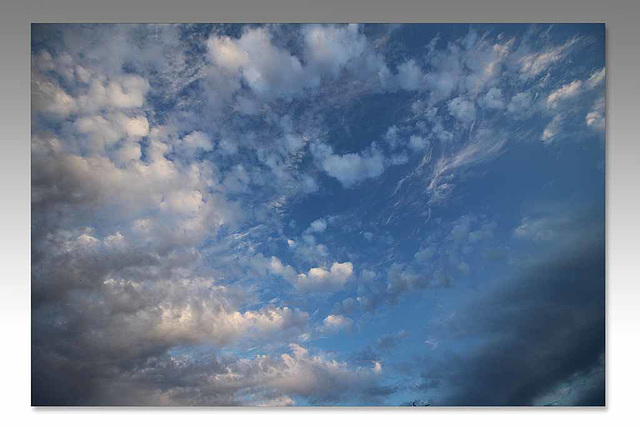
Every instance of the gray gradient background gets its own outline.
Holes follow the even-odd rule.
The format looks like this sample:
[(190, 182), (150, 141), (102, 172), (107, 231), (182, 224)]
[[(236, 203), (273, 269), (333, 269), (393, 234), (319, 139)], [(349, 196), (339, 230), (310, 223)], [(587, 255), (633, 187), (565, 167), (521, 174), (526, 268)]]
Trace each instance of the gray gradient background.
[[(0, 156), (2, 215), (0, 223), (0, 362), (0, 407), (4, 425), (25, 425), (46, 423), (50, 425), (99, 425), (135, 421), (150, 425), (166, 425), (178, 423), (254, 423), (273, 425), (285, 422), (318, 425), (336, 422), (381, 425), (391, 423), (430, 423), (511, 425), (515, 422), (520, 426), (562, 422), (582, 425), (629, 424), (638, 419), (640, 370), (637, 365), (640, 351), (640, 290), (636, 287), (640, 262), (636, 245), (640, 238), (639, 214), (640, 148), (636, 135), (640, 118), (638, 104), (640, 97), (640, 2), (636, 0), (531, 0), (525, 1), (491, 0), (439, 0), (424, 2), (416, 0), (331, 0), (327, 1), (299, 0), (113, 0), (109, 1), (53, 0), (3, 0), (0, 6), (0, 58), (2, 65), (0, 84), (0, 113), (2, 152)], [(528, 409), (392, 409), (237, 409), (31, 409), (30, 404), (30, 89), (30, 26), (31, 22), (605, 22), (607, 26), (607, 139), (606, 169), (607, 187), (607, 409), (532, 408)]]

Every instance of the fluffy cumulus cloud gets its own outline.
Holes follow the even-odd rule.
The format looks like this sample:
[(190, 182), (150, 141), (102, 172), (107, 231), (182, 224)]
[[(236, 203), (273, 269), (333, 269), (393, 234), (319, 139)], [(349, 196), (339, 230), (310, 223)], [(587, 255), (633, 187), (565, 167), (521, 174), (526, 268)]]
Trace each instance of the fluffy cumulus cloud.
[(337, 315), (331, 314), (326, 317), (323, 322), (325, 328), (330, 331), (339, 331), (345, 329), (350, 330), (353, 326), (353, 321), (349, 318), (342, 315)]
[(456, 118), (462, 122), (470, 122), (475, 119), (476, 111), (473, 103), (469, 101), (459, 97), (458, 97), (448, 102), (448, 107), (451, 114)]
[[(32, 360), (32, 404), (37, 405), (400, 405), (408, 399), (445, 404), (600, 404), (603, 372), (601, 333), (599, 235), (603, 186), (605, 107), (604, 56), (584, 54), (605, 47), (598, 25), (548, 26), (455, 25), (437, 33), (422, 25), (229, 24), (225, 25), (55, 25), (33, 25), (31, 50)], [(509, 376), (489, 368), (498, 360)], [(581, 312), (580, 320), (561, 307)]]
[(352, 276), (354, 271), (352, 263), (348, 262), (340, 263), (335, 261), (330, 268), (318, 267), (312, 268), (306, 273), (300, 273), (295, 279), (294, 283), (297, 288), (303, 291), (333, 291), (342, 289)]
[(238, 39), (232, 39), (226, 36), (220, 37), (213, 37), (208, 40), (209, 53), (214, 63), (233, 76), (239, 76), (259, 97), (267, 99), (282, 97), (290, 97), (298, 92), (310, 83), (305, 77), (300, 60), (285, 50), (273, 44), (270, 32), (265, 28), (249, 29)]
[(330, 176), (337, 179), (340, 183), (346, 187), (352, 187), (364, 180), (377, 177), (383, 173), (385, 168), (385, 158), (381, 152), (373, 145), (362, 153), (355, 153), (335, 154), (331, 148), (324, 144), (318, 144), (315, 148), (315, 155), (319, 162), (322, 169)]

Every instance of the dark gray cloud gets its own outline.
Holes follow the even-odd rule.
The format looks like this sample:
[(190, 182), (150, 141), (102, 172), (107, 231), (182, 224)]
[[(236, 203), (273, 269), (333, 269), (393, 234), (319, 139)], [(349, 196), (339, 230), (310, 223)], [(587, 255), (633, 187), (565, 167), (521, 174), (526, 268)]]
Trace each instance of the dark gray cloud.
[[(565, 247), (565, 252), (556, 253), (547, 261), (532, 265), (527, 273), (506, 283), (490, 297), (470, 304), (450, 331), (459, 338), (463, 337), (471, 342), (478, 339), (478, 345), (464, 346), (462, 351), (448, 353), (440, 360), (424, 360), (427, 366), (417, 387), (427, 392), (437, 389), (442, 397), (433, 404), (475, 406), (496, 405), (500, 406), (546, 404), (604, 405), (605, 295), (604, 282), (605, 264), (603, 235), (599, 233), (598, 238), (584, 238)], [(556, 399), (556, 389), (563, 386), (572, 390), (572, 400)]]

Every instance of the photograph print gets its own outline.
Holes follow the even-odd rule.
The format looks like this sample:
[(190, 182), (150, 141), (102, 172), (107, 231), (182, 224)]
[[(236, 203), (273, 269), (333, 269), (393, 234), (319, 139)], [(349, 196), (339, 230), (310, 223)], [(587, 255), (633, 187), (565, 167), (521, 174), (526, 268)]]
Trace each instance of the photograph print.
[(446, 406), (605, 406), (605, 24), (33, 24), (31, 29), (31, 405), (35, 406)]

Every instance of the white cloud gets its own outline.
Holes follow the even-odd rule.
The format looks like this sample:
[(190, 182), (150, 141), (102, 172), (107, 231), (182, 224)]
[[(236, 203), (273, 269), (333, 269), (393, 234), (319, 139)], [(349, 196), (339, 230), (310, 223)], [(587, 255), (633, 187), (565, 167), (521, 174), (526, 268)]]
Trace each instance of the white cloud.
[(602, 69), (593, 73), (589, 78), (586, 83), (589, 88), (592, 89), (604, 82), (606, 76), (605, 72), (605, 68), (602, 68)]
[(307, 273), (301, 273), (297, 275), (293, 283), (300, 291), (327, 291), (331, 292), (343, 289), (345, 285), (353, 275), (353, 266), (351, 262), (340, 263), (334, 262), (328, 270), (322, 267), (311, 268)]
[(451, 114), (457, 119), (463, 122), (469, 122), (474, 121), (476, 116), (476, 112), (474, 104), (470, 101), (460, 97), (458, 97), (448, 102), (448, 108)]
[(308, 232), (311, 232), (320, 233), (325, 231), (327, 227), (327, 223), (325, 219), (321, 218), (316, 220), (311, 223), (308, 229)]
[(415, 151), (419, 151), (423, 150), (427, 147), (429, 143), (427, 139), (422, 137), (418, 135), (412, 135), (409, 140), (409, 144), (408, 144), (411, 149)]
[(322, 144), (316, 144), (314, 155), (318, 160), (323, 170), (329, 175), (339, 180), (343, 186), (349, 188), (369, 178), (374, 178), (382, 174), (385, 168), (385, 159), (382, 153), (376, 149), (373, 145), (361, 154), (355, 153), (349, 153), (341, 155), (334, 154), (332, 149), (328, 145)]
[(512, 97), (507, 108), (507, 112), (515, 114), (524, 114), (531, 110), (531, 106), (532, 100), (530, 92), (520, 92)]
[(493, 87), (480, 99), (479, 104), (484, 107), (488, 109), (498, 109), (500, 110), (504, 108), (504, 102), (502, 92), (500, 89)]
[(186, 148), (191, 151), (201, 150), (205, 151), (209, 151), (213, 150), (213, 144), (210, 139), (208, 135), (199, 131), (195, 131), (190, 133), (180, 140), (180, 144)]
[(121, 75), (108, 80), (104, 77), (100, 79), (92, 80), (88, 90), (77, 97), (78, 108), (85, 112), (98, 112), (102, 110), (133, 109), (142, 107), (146, 99), (146, 95), (150, 88), (149, 80), (137, 75)]
[[(126, 138), (131, 142), (136, 142), (149, 134), (149, 125), (146, 117), (142, 115), (134, 116), (129, 116), (120, 112), (115, 112), (104, 115), (93, 115), (83, 116), (77, 119), (74, 123), (74, 130), (78, 133), (79, 139), (84, 149), (90, 148), (95, 151), (99, 152), (119, 141)], [(82, 138), (88, 138), (83, 142)]]
[(321, 25), (312, 25), (308, 26), (303, 30), (303, 34), (305, 45), (305, 56), (309, 64), (314, 70), (318, 78), (325, 74), (337, 76), (342, 68), (350, 62), (364, 54), (368, 47), (365, 36), (359, 33), (359, 27), (356, 23), (345, 26)]
[(578, 42), (575, 38), (562, 45), (550, 48), (541, 52), (537, 52), (525, 55), (520, 60), (520, 66), (521, 78), (524, 80), (528, 80), (548, 71), (551, 66), (565, 58), (571, 46)]
[(267, 28), (261, 28), (247, 29), (238, 40), (227, 37), (212, 36), (207, 43), (211, 57), (214, 63), (230, 74), (240, 76), (259, 97), (268, 100), (276, 98), (289, 98), (296, 94), (306, 86), (318, 84), (306, 78), (301, 61), (285, 50), (273, 44), (271, 34)]
[(599, 131), (604, 131), (605, 127), (605, 98), (599, 98), (594, 104), (591, 110), (586, 117), (586, 123), (588, 127), (594, 130)]
[(342, 330), (351, 330), (353, 327), (353, 321), (349, 318), (342, 315), (336, 314), (330, 314), (324, 319), (323, 323), (325, 330), (329, 331), (334, 332)]
[(77, 110), (77, 105), (76, 100), (56, 84), (36, 74), (32, 74), (31, 93), (31, 100), (32, 108), (36, 111), (62, 118), (67, 117)]
[(399, 130), (397, 126), (393, 125), (393, 126), (389, 127), (387, 131), (384, 136), (384, 140), (392, 147), (397, 147), (400, 143), (400, 141)]
[(564, 116), (560, 114), (555, 116), (552, 120), (545, 128), (541, 136), (541, 140), (546, 144), (552, 143), (562, 128), (562, 123)]
[(313, 25), (306, 26), (303, 30), (305, 57), (307, 63), (306, 74), (313, 84), (319, 84), (322, 79), (328, 77), (337, 78), (343, 69), (355, 74), (361, 82), (367, 82), (376, 88), (385, 87), (389, 84), (390, 72), (382, 56), (377, 53), (364, 34), (360, 30), (360, 25), (356, 24), (342, 25)]
[(447, 195), (451, 187), (448, 181), (452, 178), (459, 169), (465, 168), (475, 164), (487, 161), (500, 154), (506, 142), (505, 138), (499, 135), (495, 135), (486, 130), (479, 130), (472, 139), (455, 153), (449, 157), (441, 157), (435, 164), (429, 177), (430, 182), (427, 188), (431, 194), (433, 202), (437, 202)]
[(423, 87), (424, 81), (424, 74), (414, 60), (410, 60), (398, 66), (398, 73), (397, 78), (399, 86), (403, 89), (412, 91), (419, 90)]
[(217, 375), (214, 380), (219, 383), (247, 387), (272, 389), (284, 394), (304, 397), (316, 403), (327, 403), (338, 402), (341, 398), (358, 401), (371, 401), (378, 390), (377, 378), (382, 369), (382, 365), (374, 362), (371, 368), (358, 367), (352, 369), (348, 364), (327, 357), (323, 355), (312, 355), (306, 348), (296, 344), (290, 344), (290, 353), (281, 354), (279, 358), (272, 358), (268, 356), (258, 356), (254, 359), (241, 359), (236, 366), (229, 367), (228, 373)]
[(547, 101), (547, 105), (551, 108), (555, 108), (560, 101), (571, 98), (579, 94), (582, 87), (582, 81), (578, 80), (573, 81), (573, 82), (566, 84), (560, 88), (554, 91), (548, 96)]

